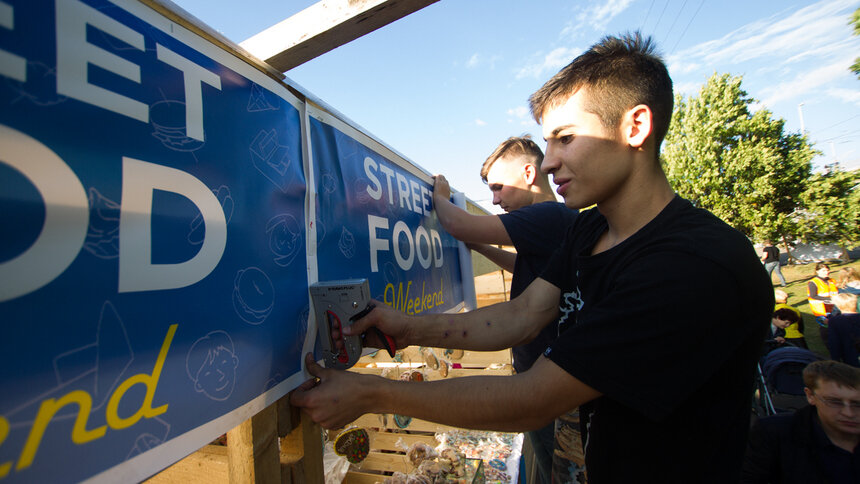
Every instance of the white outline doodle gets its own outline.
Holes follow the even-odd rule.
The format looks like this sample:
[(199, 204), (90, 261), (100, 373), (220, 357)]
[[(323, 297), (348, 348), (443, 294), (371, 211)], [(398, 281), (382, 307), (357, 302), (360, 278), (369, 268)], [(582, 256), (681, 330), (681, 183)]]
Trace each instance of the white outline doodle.
[(287, 193), (295, 177), (295, 173), (290, 169), (292, 161), (289, 155), (288, 146), (281, 145), (278, 139), (278, 132), (274, 129), (267, 130), (263, 129), (259, 131), (249, 146), (249, 150), (253, 166), (284, 193)]
[[(230, 188), (225, 185), (221, 185), (218, 189), (212, 190), (221, 205), (225, 216), (226, 224), (229, 224), (232, 217), (235, 205)], [(205, 226), (202, 214), (198, 213), (195, 217), (189, 224), (189, 232), (187, 236), (187, 241), (193, 245), (199, 245), (203, 243), (205, 236)]]
[(186, 371), (188, 376), (194, 383), (193, 388), (195, 392), (204, 394), (210, 400), (223, 401), (231, 397), (236, 381), (236, 372), (239, 362), (232, 339), (224, 330), (216, 330), (208, 333), (193, 344), (186, 355)]
[(101, 259), (113, 259), (119, 257), (119, 236), (120, 204), (104, 196), (95, 187), (89, 187), (88, 194), (90, 213), (90, 221), (84, 245), (84, 249), (94, 256)]
[(251, 92), (249, 96), (249, 100), (247, 106), (247, 112), (277, 111), (281, 108), (271, 101), (270, 96), (264, 88), (256, 83), (251, 83)]
[(205, 142), (187, 136), (186, 115), (186, 104), (180, 101), (170, 100), (163, 100), (153, 103), (150, 107), (150, 123), (154, 130), (151, 134), (163, 144), (168, 149), (179, 152), (193, 152), (201, 148)]
[(301, 228), (296, 217), (290, 214), (281, 214), (272, 218), (267, 222), (266, 233), (269, 238), (269, 247), (274, 255), (274, 262), (282, 267), (286, 267), (290, 265), (303, 246), (303, 240)]
[(258, 325), (264, 322), (274, 307), (274, 288), (267, 274), (257, 267), (250, 267), (238, 271), (234, 280), (234, 285), (232, 295), (233, 304), (236, 314), (247, 323), (254, 325)]
[(348, 259), (350, 259), (354, 257), (356, 253), (356, 243), (354, 235), (343, 225), (340, 238), (338, 242), (338, 247), (341, 253)]

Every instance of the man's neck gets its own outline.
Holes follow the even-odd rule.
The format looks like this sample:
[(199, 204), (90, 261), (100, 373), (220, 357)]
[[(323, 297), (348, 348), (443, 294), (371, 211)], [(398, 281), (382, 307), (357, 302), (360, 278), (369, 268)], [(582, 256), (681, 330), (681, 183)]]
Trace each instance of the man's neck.
[(609, 249), (625, 240), (634, 234), (656, 217), (668, 204), (674, 198), (675, 194), (662, 171), (658, 167), (657, 170), (631, 178), (619, 192), (610, 199), (597, 204), (597, 208), (607, 220), (609, 227), (600, 239), (594, 249), (595, 254)]

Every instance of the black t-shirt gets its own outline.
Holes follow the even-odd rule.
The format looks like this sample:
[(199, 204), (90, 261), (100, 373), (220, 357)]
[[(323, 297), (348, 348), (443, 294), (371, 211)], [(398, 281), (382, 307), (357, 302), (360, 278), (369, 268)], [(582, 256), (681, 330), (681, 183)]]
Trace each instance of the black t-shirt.
[(779, 262), (779, 250), (777, 247), (770, 245), (772, 246), (766, 246), (762, 249), (767, 255), (763, 262), (765, 263), (774, 262)]
[[(563, 203), (548, 201), (524, 207), (509, 213), (499, 216), (517, 252), (511, 287), (511, 298), (515, 298), (525, 290), (531, 282), (541, 274), (550, 258), (563, 241), (568, 227), (576, 218), (578, 211), (567, 208)], [(547, 325), (535, 339), (527, 344), (512, 348), (515, 369), (519, 372), (527, 371), (542, 353), (557, 336), (556, 325)]]
[(749, 422), (755, 365), (772, 316), (773, 294), (767, 275), (748, 239), (706, 211), (694, 208), (688, 201), (676, 196), (658, 216), (620, 245), (596, 255), (590, 255), (596, 241), (607, 228), (606, 219), (595, 209), (581, 213), (569, 230), (563, 247), (556, 253), (541, 277), (562, 289), (559, 324), (563, 331), (544, 355), (572, 375), (604, 395), (580, 408), (589, 482), (736, 482), (739, 477)]

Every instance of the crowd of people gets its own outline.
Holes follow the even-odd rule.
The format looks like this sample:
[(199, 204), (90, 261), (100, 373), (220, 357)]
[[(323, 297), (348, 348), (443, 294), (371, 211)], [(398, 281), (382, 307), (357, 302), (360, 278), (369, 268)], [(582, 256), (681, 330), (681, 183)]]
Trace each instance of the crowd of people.
[[(758, 254), (746, 236), (674, 193), (659, 162), (660, 146), (668, 130), (674, 103), (672, 80), (651, 39), (636, 33), (604, 38), (563, 68), (528, 99), (546, 142), (545, 154), (527, 137), (509, 138), (482, 165), (481, 176), (506, 214), (495, 216), (471, 216), (450, 203), (447, 179), (436, 176), (433, 198), (436, 213), (445, 230), (514, 273), (511, 300), (463, 313), (408, 316), (381, 303), (342, 332), (362, 335), (373, 326), (394, 339), (397, 347), (416, 345), (474, 350), (514, 349), (514, 376), (477, 376), (426, 382), (407, 382), (323, 368), (308, 354), (304, 363), (311, 377), (291, 394), (291, 403), (326, 428), (340, 428), (366, 413), (395, 413), (463, 428), (528, 432), (543, 483), (676, 483), (781, 482), (779, 471), (801, 466), (798, 453), (785, 453), (783, 435), (801, 424), (808, 443), (830, 442), (843, 452), (814, 453), (805, 474), (841, 483), (851, 465), (860, 429), (860, 369), (838, 362), (808, 368), (805, 377), (810, 408), (787, 422), (762, 421), (749, 435), (756, 370), (767, 335), (788, 344), (806, 346), (800, 313), (768, 283), (774, 269), (785, 286), (775, 246)], [(824, 326), (834, 318), (827, 309), (838, 292), (825, 281), (809, 298), (824, 309)], [(702, 296), (720, 294), (719, 302), (702, 311)], [(365, 344), (381, 346), (371, 331)], [(516, 254), (499, 249), (497, 245), (514, 245)], [(549, 178), (563, 202), (555, 201)]]

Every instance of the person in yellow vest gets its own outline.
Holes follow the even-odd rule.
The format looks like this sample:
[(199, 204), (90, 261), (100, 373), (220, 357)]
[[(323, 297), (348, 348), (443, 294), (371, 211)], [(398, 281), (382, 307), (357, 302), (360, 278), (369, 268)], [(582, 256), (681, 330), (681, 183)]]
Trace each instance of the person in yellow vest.
[(829, 266), (825, 262), (820, 262), (815, 265), (816, 276), (811, 279), (807, 285), (807, 295), (810, 308), (819, 326), (819, 330), (823, 342), (827, 342), (827, 318), (832, 310), (833, 306), (830, 297), (838, 293), (838, 289), (834, 281), (829, 278), (830, 270)]
[(774, 313), (774, 318), (777, 317), (776, 313), (781, 309), (787, 309), (796, 315), (796, 317), (786, 318), (782, 318), (789, 323), (784, 328), (784, 339), (789, 342), (797, 346), (808, 349), (808, 346), (804, 336), (804, 325), (800, 311), (793, 307), (787, 304), (788, 294), (779, 288), (774, 291), (775, 302)]

